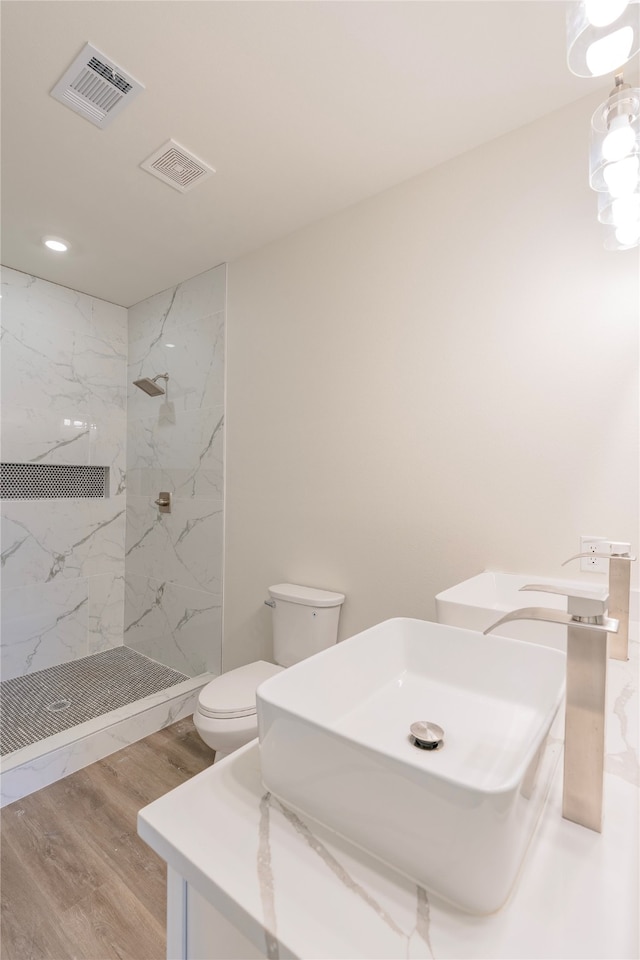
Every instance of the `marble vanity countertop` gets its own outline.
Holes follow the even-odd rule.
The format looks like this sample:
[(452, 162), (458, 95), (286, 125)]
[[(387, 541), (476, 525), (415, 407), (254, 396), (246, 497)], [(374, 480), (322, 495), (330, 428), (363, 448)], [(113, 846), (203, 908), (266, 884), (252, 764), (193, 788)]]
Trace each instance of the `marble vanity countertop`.
[(329, 959), (420, 958), (568, 960), (639, 958), (638, 904), (638, 829), (640, 769), (638, 763), (638, 642), (633, 642), (630, 662), (610, 661), (604, 831), (599, 835), (561, 818), (562, 771), (560, 763), (550, 796), (515, 889), (504, 909), (488, 917), (474, 917), (460, 912), (313, 821), (301, 818), (265, 791), (261, 781), (259, 743), (251, 743), (139, 812), (139, 833), (148, 844), (268, 957)]

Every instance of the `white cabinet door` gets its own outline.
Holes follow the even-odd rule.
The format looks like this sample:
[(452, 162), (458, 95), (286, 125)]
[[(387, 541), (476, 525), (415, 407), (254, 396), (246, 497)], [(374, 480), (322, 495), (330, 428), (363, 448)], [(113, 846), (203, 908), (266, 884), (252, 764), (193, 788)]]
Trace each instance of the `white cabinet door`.
[(266, 960), (266, 953), (262, 952), (176, 872), (168, 867), (167, 884), (167, 960)]

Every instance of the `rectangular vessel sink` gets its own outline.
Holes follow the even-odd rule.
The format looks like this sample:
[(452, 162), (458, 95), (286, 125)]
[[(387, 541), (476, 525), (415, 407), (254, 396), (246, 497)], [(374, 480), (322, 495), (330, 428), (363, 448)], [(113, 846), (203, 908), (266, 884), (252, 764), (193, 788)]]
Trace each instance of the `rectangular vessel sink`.
[[(400, 618), (381, 623), (280, 673), (257, 688), (257, 703), (263, 783), (288, 806), (317, 820), (464, 910), (483, 915), (497, 910), (508, 897), (545, 800), (560, 749), (560, 741), (548, 735), (564, 694), (565, 654), (544, 647), (419, 620)], [(420, 749), (411, 741), (410, 726), (416, 721), (431, 721), (444, 729), (443, 745), (433, 750)]]
[[(567, 597), (541, 592), (520, 592), (520, 588), (527, 584), (540, 584), (553, 585), (571, 594), (572, 588), (584, 591), (590, 585), (582, 581), (563, 579), (552, 579), (538, 575), (507, 574), (486, 571), (439, 593), (436, 597), (436, 616), (439, 623), (476, 630), (481, 632), (501, 617), (504, 613), (524, 607), (543, 607), (567, 611)], [(517, 621), (500, 626), (494, 634), (536, 643), (566, 651), (566, 628), (560, 625), (541, 622)]]

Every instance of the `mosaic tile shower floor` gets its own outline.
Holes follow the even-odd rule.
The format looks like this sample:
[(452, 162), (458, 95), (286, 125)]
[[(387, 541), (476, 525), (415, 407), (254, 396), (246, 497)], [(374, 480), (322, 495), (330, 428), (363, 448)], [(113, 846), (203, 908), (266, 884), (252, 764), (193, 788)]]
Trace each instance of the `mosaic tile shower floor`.
[(116, 648), (0, 683), (0, 755), (5, 755), (74, 726), (182, 682), (188, 677), (152, 660), (125, 646)]

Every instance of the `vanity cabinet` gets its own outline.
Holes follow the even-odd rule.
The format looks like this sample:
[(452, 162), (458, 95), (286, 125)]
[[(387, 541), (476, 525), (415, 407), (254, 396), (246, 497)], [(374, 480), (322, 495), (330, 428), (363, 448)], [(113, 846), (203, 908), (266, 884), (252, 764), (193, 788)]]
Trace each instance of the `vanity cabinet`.
[(225, 917), (176, 871), (168, 866), (167, 875), (167, 960), (264, 960), (268, 954), (259, 950)]

